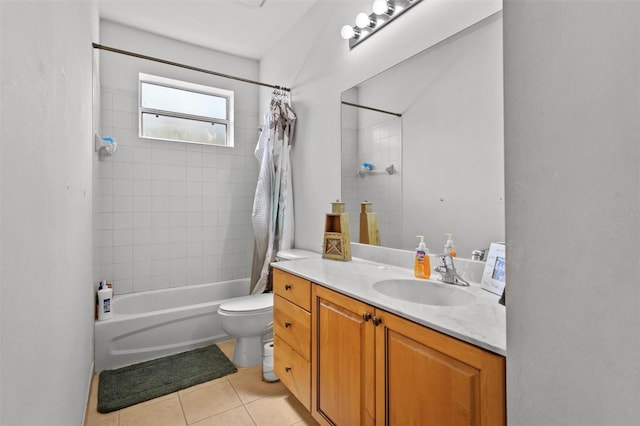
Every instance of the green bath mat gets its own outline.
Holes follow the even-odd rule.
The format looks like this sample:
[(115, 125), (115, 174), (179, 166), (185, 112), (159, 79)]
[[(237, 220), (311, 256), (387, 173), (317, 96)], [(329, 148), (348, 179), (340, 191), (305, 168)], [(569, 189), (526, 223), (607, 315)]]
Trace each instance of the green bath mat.
[(113, 370), (105, 370), (100, 373), (98, 393), (98, 412), (105, 413), (117, 410), (223, 376), (238, 371), (216, 344), (197, 349)]

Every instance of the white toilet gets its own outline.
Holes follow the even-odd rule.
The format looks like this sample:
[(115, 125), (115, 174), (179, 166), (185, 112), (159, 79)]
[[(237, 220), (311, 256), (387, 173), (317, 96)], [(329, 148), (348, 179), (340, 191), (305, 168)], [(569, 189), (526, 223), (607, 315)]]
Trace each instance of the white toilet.
[(262, 359), (262, 343), (261, 339), (264, 328), (273, 320), (273, 293), (263, 293), (255, 295), (239, 297), (220, 305), (218, 312), (221, 318), (222, 327), (225, 332), (236, 339), (233, 358), (233, 363), (239, 367), (246, 367), (260, 363)]
[[(221, 318), (222, 327), (225, 332), (236, 339), (233, 358), (233, 363), (240, 368), (262, 363), (262, 335), (264, 330), (273, 320), (273, 293), (263, 293), (235, 298), (220, 305), (218, 312)], [(300, 259), (319, 256), (319, 254), (303, 250), (292, 249), (278, 252), (277, 261)]]

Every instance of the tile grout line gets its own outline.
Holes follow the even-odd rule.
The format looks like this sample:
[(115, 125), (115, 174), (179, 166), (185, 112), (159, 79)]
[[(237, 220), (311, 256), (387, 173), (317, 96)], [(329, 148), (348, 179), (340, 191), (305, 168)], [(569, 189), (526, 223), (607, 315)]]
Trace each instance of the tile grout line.
[[(242, 399), (236, 388), (233, 384), (233, 382), (229, 376), (226, 376), (228, 382), (231, 387), (231, 388), (238, 398), (238, 399), (242, 405), (242, 407), (244, 410), (249, 416), (254, 425), (258, 426), (258, 422), (252, 417), (251, 412), (247, 407), (247, 405)], [(237, 374), (239, 371), (235, 373)]]
[(185, 410), (180, 393), (179, 391), (177, 392), (176, 392), (180, 405), (181, 410), (183, 418), (185, 422), (185, 425), (189, 425), (189, 423), (187, 419)]
[(247, 407), (247, 404), (245, 403), (235, 387), (232, 381), (229, 377), (230, 376), (226, 376), (227, 379), (230, 385), (240, 402), (242, 407), (249, 416), (253, 423), (253, 424), (257, 426), (258, 424), (256, 420), (252, 415), (250, 411)]

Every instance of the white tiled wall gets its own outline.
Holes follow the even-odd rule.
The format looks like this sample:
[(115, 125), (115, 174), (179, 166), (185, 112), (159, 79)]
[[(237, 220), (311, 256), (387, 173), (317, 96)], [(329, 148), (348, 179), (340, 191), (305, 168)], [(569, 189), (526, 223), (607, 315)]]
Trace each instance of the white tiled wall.
[(111, 280), (116, 294), (135, 292), (246, 277), (250, 276), (253, 242), (251, 214), (259, 164), (253, 154), (258, 135), (258, 111), (236, 110), (235, 147), (231, 148), (142, 139), (137, 137), (137, 93), (102, 87), (101, 136), (113, 136), (118, 142), (117, 154), (100, 162), (94, 154), (95, 178), (94, 233), (94, 281)]
[[(401, 119), (373, 112), (360, 112), (360, 119), (356, 119), (358, 123), (365, 123), (354, 129), (345, 124), (343, 131), (343, 159), (342, 176), (343, 200), (350, 218), (351, 232), (351, 241), (359, 242), (359, 225), (360, 203), (365, 200), (372, 203), (372, 210), (377, 214), (379, 226), (381, 245), (394, 248), (401, 248), (402, 225), (401, 210), (402, 200)], [(383, 172), (388, 166), (393, 165), (395, 170), (393, 176), (386, 173), (375, 173), (360, 177), (357, 172), (364, 162), (373, 164), (375, 172)], [(373, 124), (370, 117), (363, 119), (363, 114), (378, 116)]]

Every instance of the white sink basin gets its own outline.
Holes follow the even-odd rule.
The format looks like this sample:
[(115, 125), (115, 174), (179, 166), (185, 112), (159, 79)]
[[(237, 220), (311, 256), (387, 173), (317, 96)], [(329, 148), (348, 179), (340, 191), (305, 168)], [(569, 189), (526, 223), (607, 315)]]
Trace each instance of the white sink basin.
[(373, 286), (375, 290), (389, 297), (419, 304), (442, 306), (453, 306), (469, 304), (476, 300), (476, 296), (461, 288), (450, 284), (424, 280), (408, 279), (392, 279), (375, 282)]

